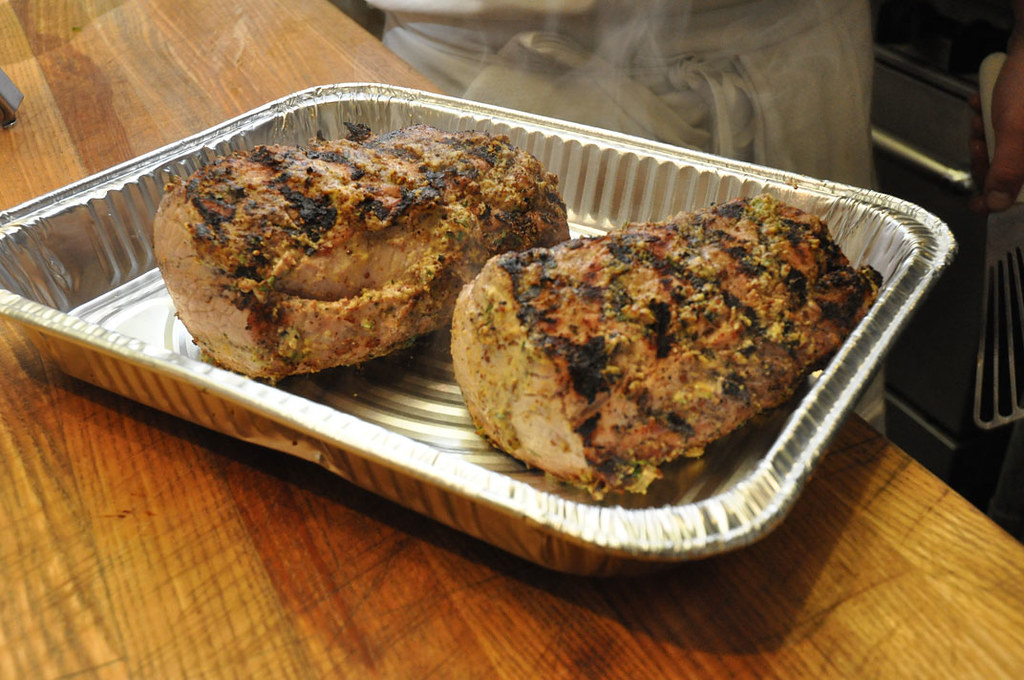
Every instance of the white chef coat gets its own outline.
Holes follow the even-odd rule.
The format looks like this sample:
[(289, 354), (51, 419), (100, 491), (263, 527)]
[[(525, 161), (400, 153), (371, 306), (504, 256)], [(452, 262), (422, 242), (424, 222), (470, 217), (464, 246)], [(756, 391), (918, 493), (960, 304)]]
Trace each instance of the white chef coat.
[(872, 185), (869, 124), (872, 60), (869, 1), (865, 0), (369, 0), (386, 13), (383, 42), (434, 81), (445, 93), (628, 133), (743, 160), (861, 186)]

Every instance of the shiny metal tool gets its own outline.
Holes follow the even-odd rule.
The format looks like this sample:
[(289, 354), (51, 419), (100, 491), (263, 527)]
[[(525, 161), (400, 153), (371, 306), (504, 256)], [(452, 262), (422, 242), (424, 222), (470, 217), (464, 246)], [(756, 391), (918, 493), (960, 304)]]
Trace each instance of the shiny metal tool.
[(16, 114), (17, 110), (23, 99), (23, 95), (21, 92), (4, 72), (0, 69), (0, 127), (7, 128), (13, 125), (17, 121)]

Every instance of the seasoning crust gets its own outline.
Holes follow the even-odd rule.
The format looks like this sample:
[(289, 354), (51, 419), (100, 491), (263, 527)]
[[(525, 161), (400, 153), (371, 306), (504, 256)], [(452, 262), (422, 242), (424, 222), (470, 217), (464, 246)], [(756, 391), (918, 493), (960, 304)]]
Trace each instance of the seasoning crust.
[(882, 277), (871, 268), (853, 269), (820, 219), (765, 194), (679, 215), (663, 223), (633, 223), (608, 235), (493, 257), (458, 299), (453, 320), (452, 350), (455, 375), (478, 430), (498, 447), (530, 465), (601, 496), (611, 491), (643, 491), (660, 475), (659, 466), (678, 457), (702, 455), (705, 447), (759, 414), (787, 402), (808, 373), (824, 365), (875, 301)]
[(422, 124), (375, 136), (364, 126), (350, 125), (346, 140), (312, 140), (306, 147), (268, 145), (214, 160), (188, 178), (169, 183), (154, 222), (156, 259), (178, 314), (207, 360), (226, 368), (268, 381), (336, 366), (356, 364), (407, 345), (418, 336), (448, 324), (458, 291), (491, 256), (505, 251), (555, 243), (570, 237), (556, 178), (531, 155), (513, 146), (507, 137), (474, 132), (447, 133)]

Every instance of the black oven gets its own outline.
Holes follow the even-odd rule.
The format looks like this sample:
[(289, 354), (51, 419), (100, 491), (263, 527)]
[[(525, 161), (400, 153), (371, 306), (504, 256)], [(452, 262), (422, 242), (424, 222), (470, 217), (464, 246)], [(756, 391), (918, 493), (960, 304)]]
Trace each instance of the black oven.
[(886, 360), (886, 433), (891, 439), (983, 510), (992, 492), (1007, 442), (1007, 429), (981, 430), (973, 422), (974, 379), (981, 319), (982, 273), (985, 254), (986, 219), (968, 211), (966, 202), (972, 190), (967, 143), (971, 112), (966, 98), (977, 89), (977, 66), (987, 53), (1004, 49), (1012, 20), (1010, 0), (913, 1), (907, 0), (875, 0), (872, 5), (875, 27), (876, 68), (872, 118), (878, 188), (885, 193), (909, 200), (936, 214), (948, 223), (959, 244), (958, 256), (924, 302)]

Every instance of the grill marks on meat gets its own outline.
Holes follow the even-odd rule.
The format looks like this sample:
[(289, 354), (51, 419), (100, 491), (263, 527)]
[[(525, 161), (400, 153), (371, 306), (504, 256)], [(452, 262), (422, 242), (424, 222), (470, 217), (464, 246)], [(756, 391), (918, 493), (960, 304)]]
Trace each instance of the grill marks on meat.
[(157, 260), (179, 316), (210, 361), (233, 370), (269, 380), (339, 365), (355, 364), (404, 346), (419, 335), (447, 324), (459, 290), (492, 255), (510, 250), (557, 243), (569, 237), (564, 205), (557, 191), (557, 178), (543, 169), (537, 159), (511, 145), (507, 137), (472, 132), (448, 133), (423, 125), (375, 136), (364, 126), (350, 126), (348, 140), (314, 140), (307, 147), (263, 146), (213, 161), (183, 181), (170, 182), (154, 224)]
[(823, 365), (863, 316), (876, 297), (881, 277), (869, 268), (853, 270), (818, 218), (764, 195), (685, 214), (664, 223), (634, 224), (605, 236), (495, 257), (460, 295), (453, 320), (452, 347), (455, 374), (478, 429), (497, 446), (532, 466), (589, 489), (596, 497), (613, 490), (643, 491), (658, 474), (657, 466), (676, 457), (701, 455), (706, 445), (741, 426), (753, 416), (786, 402), (809, 372)]

